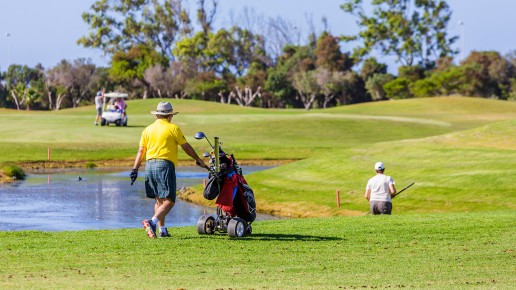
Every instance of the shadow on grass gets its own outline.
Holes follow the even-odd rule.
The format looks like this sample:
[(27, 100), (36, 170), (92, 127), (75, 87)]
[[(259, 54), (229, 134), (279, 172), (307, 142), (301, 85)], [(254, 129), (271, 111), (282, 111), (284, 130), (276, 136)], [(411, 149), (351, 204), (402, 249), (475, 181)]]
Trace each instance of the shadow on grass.
[(125, 128), (144, 128), (148, 126), (140, 125), (135, 125), (119, 126), (111, 125), (108, 125), (104, 126), (101, 127), (110, 127)]
[(250, 236), (246, 236), (239, 239), (244, 240), (251, 240), (255, 241), (260, 240), (265, 240), (286, 241), (331, 241), (342, 240), (342, 238), (335, 237), (313, 236), (309, 235), (289, 234), (251, 234)]
[(287, 242), (296, 241), (310, 241), (314, 242), (333, 241), (340, 241), (345, 239), (339, 237), (317, 236), (308, 235), (292, 234), (266, 234), (262, 233), (258, 234), (253, 233), (253, 234), (244, 237), (236, 238), (232, 238), (227, 235), (227, 233), (217, 233), (210, 235), (201, 235), (194, 237), (185, 237), (182, 239), (199, 239), (197, 238), (206, 239), (221, 240), (256, 241), (289, 241)]

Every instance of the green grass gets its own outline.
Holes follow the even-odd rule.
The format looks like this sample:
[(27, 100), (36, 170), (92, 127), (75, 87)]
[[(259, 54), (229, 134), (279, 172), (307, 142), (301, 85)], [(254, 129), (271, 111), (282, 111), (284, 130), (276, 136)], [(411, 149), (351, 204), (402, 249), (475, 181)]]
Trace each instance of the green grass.
[[(203, 131), (210, 137), (219, 136), (224, 143), (223, 148), (241, 160), (293, 159), (298, 161), (245, 176), (256, 194), (258, 211), (293, 217), (321, 217), (258, 222), (254, 224), (253, 236), (233, 241), (222, 235), (198, 236), (194, 227), (172, 228), (173, 238), (165, 240), (148, 240), (142, 230), (59, 232), (0, 232), (0, 288), (114, 288), (259, 289), (409, 288), (514, 288), (516, 267), (514, 261), (516, 198), (514, 183), (516, 172), (516, 103), (472, 98), (445, 97), (371, 103), (320, 110), (267, 110), (185, 100), (171, 100), (179, 114), (174, 118), (196, 150), (208, 147), (206, 142), (193, 139), (194, 132)], [(94, 109), (89, 107), (51, 112), (22, 112), (0, 109), (0, 163), (45, 161), (50, 147), (52, 160), (77, 161), (93, 164), (106, 160), (130, 161), (135, 156), (141, 131), (155, 119), (148, 111), (154, 110), (158, 100), (128, 101), (129, 127), (93, 127)], [(385, 217), (367, 216), (368, 204), (363, 195), (366, 182), (374, 173), (371, 166), (377, 161), (383, 161), (399, 189), (415, 181), (414, 186), (394, 199), (394, 215)], [(197, 185), (197, 192), (186, 197), (200, 203), (213, 204), (202, 198)], [(336, 205), (336, 190), (340, 190), (341, 208)]]
[[(366, 181), (373, 175), (372, 164), (381, 160), (388, 166), (386, 173), (393, 176), (399, 189), (413, 181), (417, 184), (395, 200), (394, 213), (466, 211), (516, 209), (512, 177), (516, 175), (516, 103), (472, 98), (437, 98), (369, 103), (307, 112), (303, 110), (267, 110), (188, 100), (171, 100), (179, 114), (174, 119), (180, 126), (192, 145), (199, 151), (208, 147), (207, 142), (193, 139), (194, 132), (203, 131), (210, 137), (219, 136), (224, 143), (223, 148), (241, 160), (259, 160), (292, 159), (298, 162), (246, 176), (256, 193), (259, 211), (295, 217), (349, 215), (361, 215), (368, 211), (368, 205), (363, 196)], [(52, 160), (96, 162), (104, 160), (120, 160), (120, 164), (130, 164), (136, 153), (141, 130), (155, 119), (149, 112), (153, 110), (157, 100), (138, 100), (129, 102), (129, 127), (93, 127), (93, 107), (85, 107), (54, 112), (20, 112), (3, 109), (0, 119), (2, 123), (0, 149), (0, 162), (46, 161), (49, 147)], [(211, 204), (198, 193), (187, 198), (200, 203)], [(340, 189), (342, 204), (341, 208), (336, 207), (335, 191)], [(185, 154), (180, 153), (180, 159), (189, 160)]]
[(149, 240), (142, 229), (107, 231), (51, 232), (0, 232), (0, 288), (68, 288), (91, 289), (110, 288), (233, 289), (328, 289), (351, 288), (422, 288), (441, 289), (474, 288), (513, 288), (516, 282), (515, 271), (516, 215), (514, 211), (499, 211), (488, 213), (432, 214), (295, 219), (255, 222), (253, 235), (244, 239), (229, 239), (226, 235), (199, 236), (194, 227), (173, 228), (171, 239)]
[[(256, 173), (248, 177), (248, 181), (255, 186), (258, 198), (271, 203), (270, 210), (293, 216), (323, 216), (343, 214), (349, 214), (348, 210), (362, 212), (368, 211), (368, 203), (363, 197), (366, 180), (374, 175), (372, 168), (373, 163), (380, 160), (386, 163), (386, 175), (391, 173), (399, 189), (415, 181), (415, 186), (396, 198), (394, 211), (399, 213), (414, 212), (435, 212), (516, 209), (516, 196), (513, 182), (516, 175), (516, 150), (494, 148), (487, 146), (472, 147), (466, 140), (473, 140), (469, 136), (480, 130), (475, 130), (436, 137), (400, 142), (386, 142), (363, 148), (356, 148), (323, 154), (278, 168)], [(516, 131), (516, 121), (496, 125), (497, 129), (503, 125), (502, 136)], [(337, 189), (341, 190), (343, 206), (339, 210), (335, 205), (335, 193)], [(292, 202), (298, 203), (297, 207), (288, 206)], [(277, 207), (275, 203), (281, 203), (284, 207)], [(500, 146), (506, 147), (506, 143), (500, 142)], [(488, 126), (479, 131), (487, 130), (492, 126)], [(488, 138), (483, 144), (489, 144)]]
[[(410, 139), (434, 136), (466, 129), (470, 129), (499, 121), (516, 118), (516, 103), (462, 98), (434, 98), (389, 102), (373, 103), (307, 112), (303, 110), (270, 110), (223, 105), (217, 103), (183, 100), (172, 100), (175, 110), (181, 112), (173, 120), (178, 123), (193, 146), (199, 150), (208, 145), (192, 138), (195, 132), (204, 131), (210, 136), (219, 136), (226, 143), (225, 148), (245, 159), (303, 159), (324, 151), (361, 145), (365, 146), (382, 141)], [(0, 162), (22, 162), (47, 159), (47, 148), (52, 150), (51, 160), (81, 160), (130, 159), (134, 157), (141, 131), (155, 119), (149, 112), (154, 109), (157, 99), (128, 101), (129, 127), (93, 127), (94, 110), (91, 106), (52, 112), (33, 112), (1, 110), (0, 119), (2, 126), (0, 138)], [(181, 154), (180, 159), (186, 159), (187, 155)]]

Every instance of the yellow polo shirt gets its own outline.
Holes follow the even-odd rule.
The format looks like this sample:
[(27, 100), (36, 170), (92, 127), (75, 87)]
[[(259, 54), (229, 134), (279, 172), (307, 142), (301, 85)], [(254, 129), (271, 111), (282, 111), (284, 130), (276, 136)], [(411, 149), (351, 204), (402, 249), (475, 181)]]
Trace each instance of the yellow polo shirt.
[(181, 130), (177, 125), (170, 123), (165, 119), (157, 119), (154, 123), (145, 128), (142, 133), (139, 146), (146, 148), (146, 160), (153, 159), (162, 159), (172, 161), (176, 167), (177, 166), (178, 156), (178, 145), (182, 145), (187, 142)]

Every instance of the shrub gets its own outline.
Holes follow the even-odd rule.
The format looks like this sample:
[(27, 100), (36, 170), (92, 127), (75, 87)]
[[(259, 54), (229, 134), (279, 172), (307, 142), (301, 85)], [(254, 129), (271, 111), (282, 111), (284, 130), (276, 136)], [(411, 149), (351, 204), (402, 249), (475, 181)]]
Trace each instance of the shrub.
[(408, 79), (404, 78), (397, 78), (383, 85), (383, 88), (386, 94), (386, 97), (390, 99), (404, 99), (411, 98), (412, 96), (409, 88), (410, 82)]
[(94, 163), (92, 162), (88, 162), (85, 164), (85, 168), (92, 169), (97, 167), (98, 166)]
[(20, 167), (16, 165), (7, 165), (2, 168), (2, 169), (5, 175), (12, 178), (17, 179), (24, 179), (26, 175), (21, 167)]

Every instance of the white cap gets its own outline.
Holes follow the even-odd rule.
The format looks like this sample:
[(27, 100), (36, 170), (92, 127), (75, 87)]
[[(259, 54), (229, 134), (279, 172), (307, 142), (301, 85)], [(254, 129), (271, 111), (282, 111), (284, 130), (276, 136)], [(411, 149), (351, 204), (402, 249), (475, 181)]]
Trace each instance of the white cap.
[(375, 170), (384, 170), (385, 168), (383, 163), (381, 162), (377, 162), (375, 165)]

